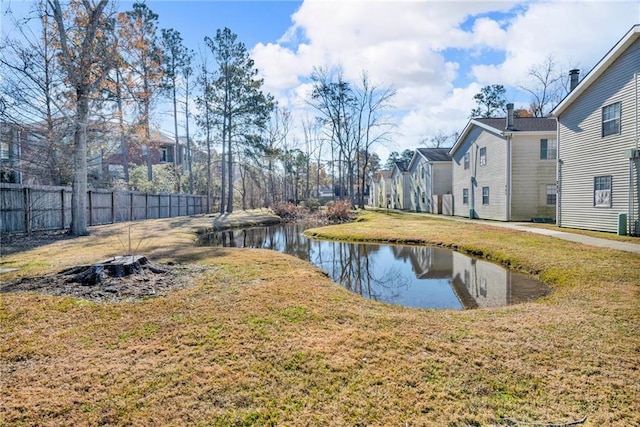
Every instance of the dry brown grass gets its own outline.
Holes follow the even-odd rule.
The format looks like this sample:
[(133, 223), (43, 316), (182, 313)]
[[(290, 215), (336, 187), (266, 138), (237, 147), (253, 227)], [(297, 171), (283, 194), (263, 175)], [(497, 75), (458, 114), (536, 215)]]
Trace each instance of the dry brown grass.
[[(191, 286), (162, 297), (133, 303), (95, 304), (75, 299), (26, 294), (0, 294), (0, 425), (410, 425), (508, 425), (507, 420), (565, 422), (588, 416), (586, 425), (640, 426), (640, 284), (640, 256), (584, 246), (543, 236), (495, 228), (403, 215), (366, 214), (360, 222), (314, 230), (314, 234), (352, 240), (370, 240), (437, 244), (479, 254), (538, 276), (554, 288), (553, 294), (538, 302), (496, 309), (465, 311), (407, 309), (366, 300), (330, 282), (324, 274), (303, 261), (266, 250), (220, 249), (193, 246), (195, 229), (206, 226), (208, 219), (160, 220), (134, 224), (135, 235), (142, 238), (143, 253), (155, 261), (198, 262), (208, 268)], [(90, 237), (62, 242), (2, 258), (2, 266), (24, 267), (11, 276), (41, 274), (72, 265), (94, 261), (121, 252), (117, 234), (127, 230), (124, 224), (93, 229)]]

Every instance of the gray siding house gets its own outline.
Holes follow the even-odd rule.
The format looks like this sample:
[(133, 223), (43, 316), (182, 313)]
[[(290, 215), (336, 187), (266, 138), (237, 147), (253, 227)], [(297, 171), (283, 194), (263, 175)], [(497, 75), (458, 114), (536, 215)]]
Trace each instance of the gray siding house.
[(635, 25), (599, 62), (552, 111), (552, 116), (557, 118), (559, 155), (558, 166), (558, 203), (557, 226), (586, 229), (624, 234), (640, 234), (639, 216), (640, 182), (639, 122), (640, 60), (640, 25)]
[(530, 221), (535, 218), (548, 218), (555, 219), (556, 195), (556, 121), (549, 118), (514, 118), (513, 104), (508, 104), (507, 118), (479, 118), (470, 120), (449, 153), (452, 158), (452, 190), (454, 197), (454, 215), (458, 216), (505, 221)]
[(451, 158), (448, 153), (450, 148), (418, 148), (415, 152), (409, 164), (408, 168), (410, 175), (411, 188), (410, 195), (410, 209), (418, 212), (441, 213), (441, 200), (437, 197), (446, 194), (450, 194), (452, 189), (451, 166)]

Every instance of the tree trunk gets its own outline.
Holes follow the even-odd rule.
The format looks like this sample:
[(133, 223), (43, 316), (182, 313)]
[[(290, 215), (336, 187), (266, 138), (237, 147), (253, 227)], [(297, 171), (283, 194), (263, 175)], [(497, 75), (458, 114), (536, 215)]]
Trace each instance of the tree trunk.
[(87, 134), (88, 100), (85, 94), (81, 92), (78, 96), (75, 127), (74, 134), (74, 170), (72, 188), (72, 216), (71, 233), (76, 236), (87, 235), (87, 166)]

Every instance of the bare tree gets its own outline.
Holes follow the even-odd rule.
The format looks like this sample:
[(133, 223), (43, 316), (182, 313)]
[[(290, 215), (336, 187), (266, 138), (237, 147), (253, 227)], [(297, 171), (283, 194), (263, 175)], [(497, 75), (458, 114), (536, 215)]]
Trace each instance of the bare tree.
[(437, 148), (443, 148), (450, 147), (454, 144), (458, 137), (459, 133), (455, 131), (450, 133), (446, 133), (439, 129), (435, 134), (429, 137), (422, 140), (421, 144), (426, 147)]
[(519, 85), (521, 89), (530, 94), (531, 100), (529, 110), (534, 117), (545, 117), (566, 94), (567, 90), (564, 84), (564, 79), (562, 70), (558, 70), (558, 66), (552, 56), (548, 56), (542, 63), (535, 65), (530, 68), (528, 73), (531, 83), (526, 85)]
[(58, 0), (48, 0), (49, 6), (53, 12), (59, 39), (60, 52), (59, 59), (69, 85), (73, 88), (75, 109), (73, 150), (74, 166), (72, 189), (72, 217), (71, 232), (75, 235), (87, 235), (87, 211), (86, 207), (87, 179), (87, 131), (90, 99), (98, 89), (112, 65), (108, 58), (113, 58), (115, 46), (109, 32), (104, 30), (113, 27), (113, 22), (105, 12), (110, 0), (90, 1), (92, 0), (73, 1), (64, 9)]
[[(373, 146), (390, 140), (390, 132), (394, 126), (388, 116), (389, 110), (393, 108), (391, 102), (396, 93), (392, 87), (380, 87), (370, 82), (367, 73), (363, 71), (360, 84), (356, 91), (358, 101), (357, 106), (358, 128), (356, 149), (358, 154), (363, 154), (357, 156), (357, 170), (359, 174), (359, 180), (358, 203), (360, 208), (364, 208), (364, 194), (369, 170), (370, 152)], [(362, 160), (363, 164), (359, 165)]]
[[(55, 30), (49, 16), (48, 3), (40, 2), (35, 5), (35, 17), (30, 16), (14, 23), (20, 37), (2, 40), (0, 47), (0, 93), (5, 101), (5, 108), (0, 113), (0, 119), (8, 129), (16, 130), (22, 142), (28, 140), (30, 144), (22, 146), (22, 155), (16, 170), (5, 171), (15, 179), (26, 172), (31, 182), (58, 185), (69, 185), (72, 175), (71, 148), (64, 137), (68, 132), (69, 115), (74, 114), (68, 102), (69, 89), (65, 84), (57, 63), (57, 50), (54, 36)], [(38, 20), (41, 25), (29, 25), (32, 19)]]

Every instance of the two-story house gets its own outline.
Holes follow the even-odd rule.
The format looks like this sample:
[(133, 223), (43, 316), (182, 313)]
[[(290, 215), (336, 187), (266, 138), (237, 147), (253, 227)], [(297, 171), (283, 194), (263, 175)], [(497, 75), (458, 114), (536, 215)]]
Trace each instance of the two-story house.
[(418, 212), (441, 213), (441, 200), (437, 197), (446, 194), (450, 194), (452, 189), (451, 170), (451, 158), (448, 153), (451, 148), (420, 148), (416, 149), (408, 167), (411, 182), (410, 186), (411, 190), (410, 205), (409, 209)]
[(640, 124), (640, 25), (635, 25), (621, 39), (552, 111), (551, 115), (557, 119), (557, 134), (559, 155), (558, 166), (558, 201), (557, 226), (586, 229), (624, 234), (640, 234)]
[(390, 180), (391, 188), (391, 194), (390, 209), (410, 210), (411, 184), (410, 175), (408, 169), (408, 162), (404, 161), (395, 162), (391, 170)]
[(470, 120), (449, 153), (452, 158), (452, 189), (454, 196), (454, 215), (503, 221), (530, 221), (535, 218), (555, 218), (556, 198), (556, 158), (557, 154), (556, 121), (550, 118), (519, 118), (514, 116), (513, 104), (507, 104), (507, 118), (478, 118)]

